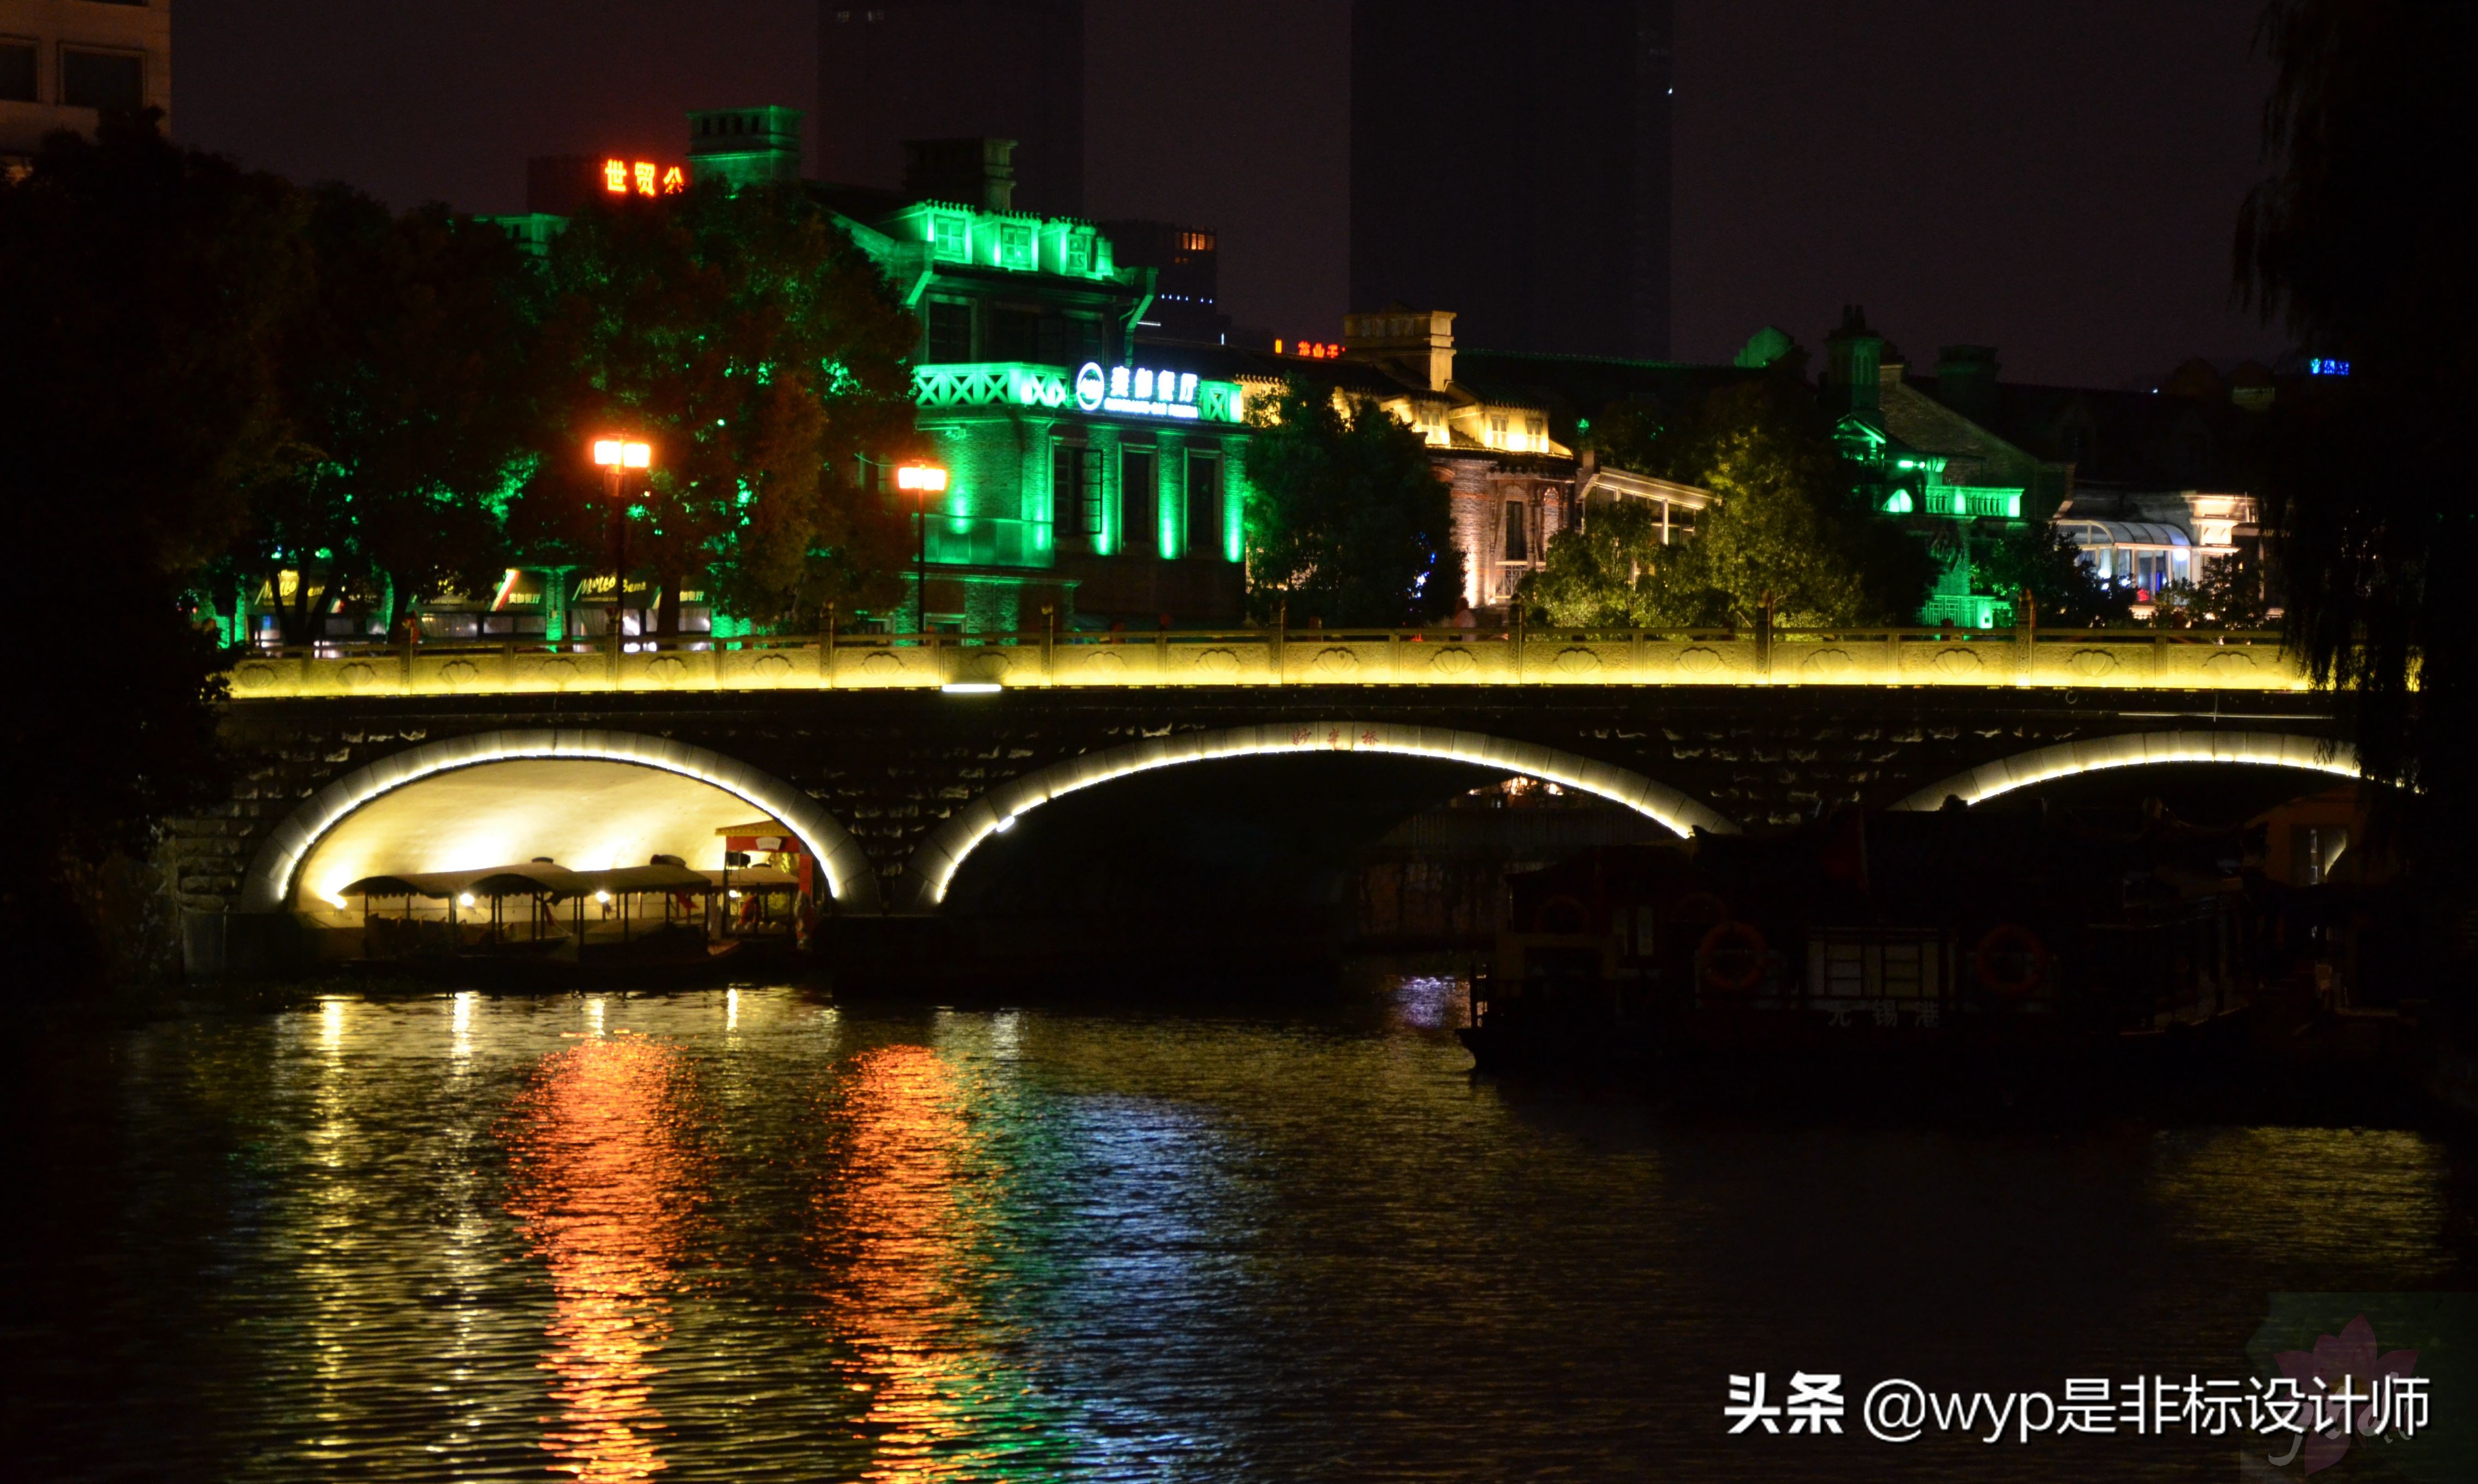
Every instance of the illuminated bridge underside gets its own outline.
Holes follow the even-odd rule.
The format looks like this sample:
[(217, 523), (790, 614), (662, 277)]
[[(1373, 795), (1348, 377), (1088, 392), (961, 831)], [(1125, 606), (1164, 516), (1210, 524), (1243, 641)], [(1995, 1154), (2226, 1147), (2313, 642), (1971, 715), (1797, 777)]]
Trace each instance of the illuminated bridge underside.
[(1949, 796), (1969, 804), (2058, 778), (2105, 769), (2151, 765), (2225, 764), (2278, 767), (2325, 772), (2354, 778), (2359, 775), (2355, 750), (2346, 743), (2292, 735), (2231, 732), (2174, 731), (2116, 735), (2061, 743), (1986, 764), (1920, 790), (1892, 806), (1898, 810), (1937, 810)]
[(323, 840), (353, 813), (398, 789), (449, 770), (524, 759), (597, 760), (654, 768), (709, 783), (780, 823), (807, 844), (823, 868), (833, 898), (851, 910), (874, 911), (880, 901), (876, 879), (858, 843), (813, 799), (796, 788), (751, 766), (673, 739), (607, 730), (519, 729), (483, 732), (418, 745), (367, 764), (320, 788), (273, 828), (259, 846), (242, 880), (235, 905), (242, 912), (273, 912), (291, 906), (302, 865)]
[(906, 869), (913, 910), (930, 911), (942, 903), (957, 869), (972, 852), (1017, 817), (1059, 796), (1134, 773), (1225, 758), (1350, 752), (1404, 755), (1469, 763), (1505, 773), (1527, 774), (1605, 798), (1645, 815), (1682, 836), (1698, 827), (1713, 833), (1736, 833), (1739, 826), (1697, 799), (1626, 769), (1533, 742), (1510, 741), (1461, 730), (1339, 720), (1324, 720), (1183, 734), (1088, 754), (1006, 782), (959, 810), (918, 846)]
[(1958, 634), (1930, 630), (1777, 634), (1774, 638), (1673, 632), (1456, 636), (1432, 630), (1379, 633), (1261, 632), (990, 637), (859, 637), (833, 642), (751, 638), (714, 647), (615, 654), (580, 643), (435, 644), (413, 651), (345, 644), (241, 660), (230, 674), (234, 695), (247, 699), (925, 689), (994, 684), (1009, 688), (1304, 687), (1855, 686), (2271, 692), (2307, 690), (2307, 678), (2272, 635), (2172, 634), (2134, 637), (2124, 631)]

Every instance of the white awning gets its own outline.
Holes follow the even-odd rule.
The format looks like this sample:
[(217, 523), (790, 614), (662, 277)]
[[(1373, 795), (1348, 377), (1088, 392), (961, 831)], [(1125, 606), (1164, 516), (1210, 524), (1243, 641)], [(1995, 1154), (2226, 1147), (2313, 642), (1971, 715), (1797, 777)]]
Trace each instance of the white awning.
[(2181, 549), (2191, 548), (2192, 541), (2186, 531), (2176, 526), (2151, 522), (2132, 522), (2087, 519), (2061, 519), (2056, 524), (2075, 543), (2086, 546), (2152, 547)]

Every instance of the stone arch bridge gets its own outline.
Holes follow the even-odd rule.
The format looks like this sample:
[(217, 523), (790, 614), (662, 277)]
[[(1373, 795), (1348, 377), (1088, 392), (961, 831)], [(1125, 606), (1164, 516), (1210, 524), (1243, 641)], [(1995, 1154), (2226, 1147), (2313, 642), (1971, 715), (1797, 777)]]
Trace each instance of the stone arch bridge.
[(937, 914), (962, 863), (1049, 800), (1144, 772), (1244, 757), (1335, 754), (1436, 759), (1488, 774), (1527, 773), (1606, 797), (1682, 833), (1785, 827), (1833, 806), (1934, 808), (1950, 795), (1971, 802), (2064, 773), (2156, 763), (2212, 762), (2355, 772), (2328, 697), (2309, 691), (2270, 636), (1890, 633), (1462, 636), (1252, 632), (1249, 634), (778, 641), (626, 654), (508, 644), (399, 650), (338, 646), (247, 658), (236, 667), (225, 732), (236, 765), (234, 797), (208, 817), (177, 821), (166, 855), (185, 918), (279, 913), (300, 905), (303, 864), (333, 830), (381, 801), (490, 763), (551, 758), (623, 764), (708, 783), (803, 840), (822, 864), (837, 913), (859, 916)]

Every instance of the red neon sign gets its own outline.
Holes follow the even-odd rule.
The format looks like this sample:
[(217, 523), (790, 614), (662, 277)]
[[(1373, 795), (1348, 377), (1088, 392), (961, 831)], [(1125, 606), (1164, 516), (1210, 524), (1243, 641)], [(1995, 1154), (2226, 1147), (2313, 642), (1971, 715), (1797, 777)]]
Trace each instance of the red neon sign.
[(610, 195), (638, 194), (647, 196), (684, 192), (686, 187), (685, 171), (680, 165), (663, 166), (651, 162), (626, 160), (614, 157), (601, 162), (603, 189)]
[(1303, 340), (1285, 341), (1277, 339), (1275, 343), (1276, 354), (1286, 354), (1305, 359), (1325, 360), (1339, 359), (1345, 348), (1339, 343)]

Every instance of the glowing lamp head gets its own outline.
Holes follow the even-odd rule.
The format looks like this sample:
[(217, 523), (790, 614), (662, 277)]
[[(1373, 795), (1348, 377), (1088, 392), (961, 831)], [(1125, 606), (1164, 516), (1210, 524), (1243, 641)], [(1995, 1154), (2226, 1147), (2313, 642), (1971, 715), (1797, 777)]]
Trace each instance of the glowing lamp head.
[(594, 893), (594, 900), (600, 904), (607, 904), (612, 900), (611, 893), (606, 890), (597, 890)]
[(650, 444), (643, 441), (616, 439), (599, 439), (593, 442), (594, 461), (597, 465), (643, 469), (650, 466)]
[(469, 908), (476, 904), (476, 897), (470, 893), (459, 893), (457, 900), (460, 906)]
[(933, 465), (908, 465), (896, 469), (898, 489), (908, 492), (942, 493), (948, 489), (948, 473), (945, 468)]

